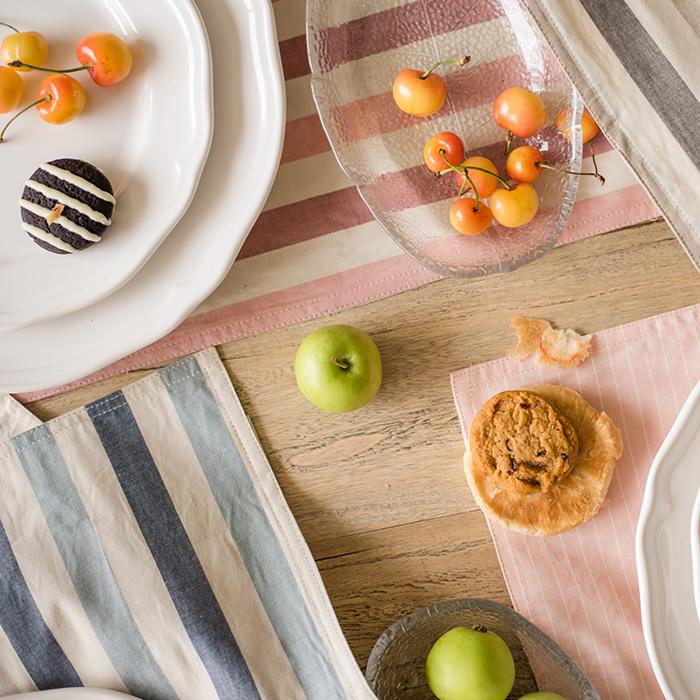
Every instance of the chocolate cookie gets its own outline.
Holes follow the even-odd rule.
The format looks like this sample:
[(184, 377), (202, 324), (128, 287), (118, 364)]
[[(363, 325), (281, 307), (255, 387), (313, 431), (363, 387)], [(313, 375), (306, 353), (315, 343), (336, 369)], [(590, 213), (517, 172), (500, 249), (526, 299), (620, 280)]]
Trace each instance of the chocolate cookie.
[(101, 240), (102, 234), (110, 224), (115, 202), (112, 186), (108, 179), (99, 169), (87, 162), (75, 159), (59, 159), (41, 165), (26, 182), (20, 203), (22, 227), (35, 243), (48, 251), (59, 254), (73, 253), (84, 249)]
[(550, 491), (558, 482), (568, 474), (577, 461), (579, 444), (576, 432), (570, 421), (539, 395), (529, 391), (504, 391), (491, 398), (478, 412), (472, 425), (470, 437), (470, 446), (474, 463), (492, 473), (499, 486), (513, 492), (526, 494)]

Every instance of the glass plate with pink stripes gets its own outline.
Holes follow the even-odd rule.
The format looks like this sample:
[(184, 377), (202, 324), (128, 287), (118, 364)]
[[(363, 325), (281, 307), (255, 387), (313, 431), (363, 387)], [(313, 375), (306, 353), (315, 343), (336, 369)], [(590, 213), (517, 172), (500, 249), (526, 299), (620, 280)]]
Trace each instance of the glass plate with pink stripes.
[[(444, 276), (473, 277), (512, 270), (536, 259), (553, 247), (567, 223), (577, 191), (578, 177), (546, 170), (535, 183), (540, 199), (539, 212), (529, 224), (512, 230), (494, 223), (482, 236), (460, 236), (449, 224), (448, 212), (458, 190), (452, 176), (436, 179), (422, 163), (424, 142), (440, 131), (451, 130), (462, 137), (468, 155), (487, 155), (505, 173), (504, 132), (491, 118), (493, 100), (505, 87), (524, 86), (542, 96), (549, 114), (547, 125), (530, 139), (516, 139), (516, 143), (534, 145), (544, 153), (547, 162), (562, 169), (579, 171), (581, 156), (580, 120), (582, 101), (519, 0), (364, 0), (357, 2), (307, 0), (307, 35), (313, 94), (322, 123), (339, 164), (360, 193), (376, 219), (400, 247), (423, 266)], [(448, 85), (448, 98), (442, 109), (432, 117), (418, 118), (402, 113), (391, 97), (392, 78), (402, 69), (428, 67), (437, 61), (467, 55), (471, 57), (468, 67), (444, 67), (440, 70)], [(567, 108), (571, 140), (564, 140), (553, 118)]]

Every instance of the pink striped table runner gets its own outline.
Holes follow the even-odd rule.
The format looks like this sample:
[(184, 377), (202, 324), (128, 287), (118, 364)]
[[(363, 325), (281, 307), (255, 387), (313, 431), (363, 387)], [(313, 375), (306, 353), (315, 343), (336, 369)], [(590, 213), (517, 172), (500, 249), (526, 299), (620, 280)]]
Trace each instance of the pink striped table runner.
[(488, 522), (505, 579), (515, 608), (553, 637), (586, 672), (605, 700), (663, 700), (645, 650), (641, 624), (634, 552), (635, 529), (648, 470), (654, 456), (683, 403), (700, 376), (699, 332), (700, 304), (597, 333), (594, 337), (591, 358), (575, 369), (546, 368), (530, 361), (521, 363), (505, 358), (465, 369), (452, 375), (453, 392), (465, 440), (474, 414), (485, 400), (501, 390), (531, 384), (558, 383), (579, 391), (591, 404), (607, 412), (622, 431), (625, 447), (602, 510), (593, 520), (566, 534), (549, 538), (528, 537)]
[[(324, 133), (311, 96), (309, 68), (306, 51), (304, 0), (275, 0), (274, 5), (287, 95), (287, 129), (279, 173), (268, 201), (232, 269), (222, 284), (181, 326), (160, 341), (70, 386), (92, 382), (118, 373), (158, 363), (207, 347), (356, 306), (435, 281), (438, 277), (404, 255), (373, 218), (357, 192), (337, 164)], [(342, 81), (349, 63), (368, 58), (353, 52), (358, 44), (351, 37), (362, 31), (369, 37), (362, 43), (370, 54), (376, 57), (401, 45), (415, 45), (417, 51), (424, 38), (417, 34), (411, 19), (415, 13), (431, 12), (439, 19), (450, 4), (465, 5), (463, 28), (445, 24), (445, 30), (464, 32), (464, 41), (493, 22), (505, 21), (494, 14), (489, 3), (465, 3), (461, 0), (373, 0), (369, 2), (344, 2), (347, 22), (337, 28), (332, 38), (336, 48), (334, 77)], [(559, 243), (566, 243), (658, 217), (658, 212), (626, 165), (601, 135), (595, 143), (601, 167), (608, 180), (604, 188), (584, 177), (568, 228)], [(390, 83), (382, 77), (371, 79), (371, 70), (364, 91), (347, 109), (356, 111), (387, 102)], [(397, 131), (405, 124), (398, 118), (384, 122), (384, 131)], [(471, 94), (470, 104), (485, 106), (492, 96)], [(503, 58), (474, 68), (494, 72)], [(31, 395), (35, 398), (57, 392), (57, 388)], [(369, 139), (375, 133), (357, 135)]]

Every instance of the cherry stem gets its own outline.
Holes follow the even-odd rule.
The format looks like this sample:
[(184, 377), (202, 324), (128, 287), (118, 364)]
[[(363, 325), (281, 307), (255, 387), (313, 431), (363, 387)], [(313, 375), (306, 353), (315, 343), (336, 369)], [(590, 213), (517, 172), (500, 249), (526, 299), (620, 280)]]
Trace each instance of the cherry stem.
[(331, 362), (335, 365), (339, 367), (344, 370), (348, 370), (350, 365), (347, 361), (339, 359), (340, 358), (335, 357), (331, 357)]
[(442, 65), (456, 65), (462, 67), (468, 64), (471, 58), (471, 57), (467, 55), (460, 59), (453, 59), (443, 60), (439, 61), (434, 64), (426, 71), (420, 76), (420, 80), (424, 80), (430, 76), (436, 69)]
[(86, 64), (79, 67), (68, 69), (53, 69), (34, 65), (26, 63), (20, 60), (16, 60), (7, 64), (8, 67), (17, 68), (23, 68), (45, 72), (52, 73), (66, 74), (86, 70), (93, 68), (93, 64)]
[(17, 28), (10, 24), (2, 21), (0, 21), (0, 26), (3, 26), (10, 29), (16, 33), (20, 33), (20, 32)]
[(469, 165), (462, 165), (456, 166), (449, 162), (445, 155), (445, 149), (438, 149), (441, 155), (448, 167), (440, 172), (436, 173), (436, 177), (440, 177), (448, 172), (453, 171), (461, 174), (471, 183), (476, 195), (476, 190), (468, 177), (467, 170), (474, 170), (488, 174), (495, 178), (508, 190), (512, 189), (511, 185), (496, 173), (481, 167)]
[(594, 172), (586, 172), (574, 171), (566, 169), (562, 169), (540, 161), (535, 164), (537, 168), (552, 170), (558, 172), (574, 175), (585, 176), (592, 176), (603, 185), (605, 184), (605, 177), (599, 173), (597, 163), (595, 157), (595, 153), (591, 150), (594, 167)]
[(49, 95), (46, 95), (30, 104), (13, 116), (5, 125), (0, 133), (0, 143), (4, 142), (5, 133), (6, 135), (7, 130), (13, 122), (26, 112), (40, 104), (49, 101), (53, 98)]
[(509, 155), (512, 145), (512, 143), (514, 135), (512, 131), (508, 130), (507, 132), (507, 136), (505, 146), (504, 155)]

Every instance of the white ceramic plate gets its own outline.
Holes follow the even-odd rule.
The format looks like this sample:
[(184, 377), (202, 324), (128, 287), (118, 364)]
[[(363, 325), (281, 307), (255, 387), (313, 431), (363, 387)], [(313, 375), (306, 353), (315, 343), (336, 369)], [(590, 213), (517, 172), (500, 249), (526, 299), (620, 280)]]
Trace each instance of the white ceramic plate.
[(695, 603), (696, 613), (700, 623), (700, 489), (698, 492), (693, 510), (690, 529), (691, 549), (693, 576)]
[(700, 488), (700, 469), (698, 463), (700, 452), (700, 382), (691, 393), (652, 464), (647, 482), (636, 534), (636, 552), (641, 604), (641, 613), (647, 649), (659, 684), (668, 700), (697, 700), (700, 675), (700, 622), (695, 610), (690, 531), (691, 515), (695, 498)]
[(133, 696), (114, 691), (94, 688), (67, 688), (63, 689), (57, 689), (4, 696), (4, 700), (136, 700)]
[(211, 151), (196, 198), (184, 218), (138, 275), (121, 289), (95, 305), (58, 319), (0, 335), (0, 391), (14, 392), (35, 390), (77, 379), (148, 344), (168, 333), (217, 287), (229, 269), (265, 201), (276, 172), (281, 151), (285, 119), (284, 87), (273, 15), (269, 0), (196, 0), (210, 37), (214, 62), (216, 128)]
[[(67, 125), (50, 126), (31, 113), (14, 123), (0, 149), (0, 217), (2, 244), (0, 251), (0, 330), (16, 328), (86, 307), (111, 293), (134, 275), (167, 236), (189, 206), (205, 164), (213, 128), (210, 50), (206, 31), (192, 0), (24, 0), (3, 5), (3, 21), (46, 34), (50, 48), (48, 66), (61, 68), (76, 65), (74, 46), (82, 36), (97, 31), (110, 31), (124, 37), (134, 51), (134, 71), (124, 83), (114, 88), (98, 88), (86, 74), (77, 74), (87, 91), (86, 112)], [(74, 255), (53, 255), (33, 243), (20, 227), (19, 202), (25, 181), (42, 162), (63, 157), (79, 158), (94, 163), (108, 174), (118, 198), (112, 224), (100, 243)], [(29, 102), (42, 75), (31, 73), (25, 80), (25, 102)]]

